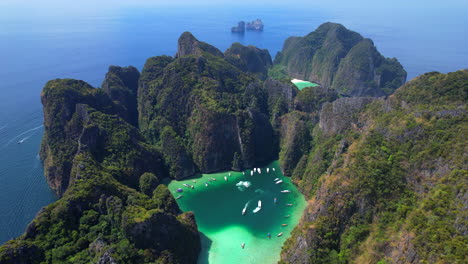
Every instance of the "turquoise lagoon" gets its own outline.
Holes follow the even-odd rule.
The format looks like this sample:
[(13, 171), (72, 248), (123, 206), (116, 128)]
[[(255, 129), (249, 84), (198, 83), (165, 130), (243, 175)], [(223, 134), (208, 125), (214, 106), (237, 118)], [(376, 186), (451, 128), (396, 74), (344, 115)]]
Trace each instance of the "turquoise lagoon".
[[(207, 263), (214, 264), (262, 263), (266, 264), (275, 263), (280, 259), (281, 248), (293, 229), (298, 223), (306, 206), (306, 202), (302, 194), (298, 191), (289, 178), (283, 176), (276, 161), (261, 168), (261, 173), (256, 172), (252, 177), (251, 170), (245, 170), (245, 175), (241, 172), (224, 172), (198, 175), (192, 178), (181, 181), (172, 181), (168, 187), (175, 197), (182, 195), (177, 201), (182, 211), (194, 211), (202, 239), (202, 250), (198, 263), (203, 264)], [(252, 212), (258, 205), (259, 199), (262, 204), (261, 210), (256, 213)], [(283, 182), (275, 185), (275, 178), (280, 178)], [(242, 216), (242, 210), (247, 205), (246, 213)], [(281, 193), (281, 190), (290, 190), (290, 193)], [(193, 189), (182, 184), (194, 185)], [(182, 189), (182, 193), (177, 192), (178, 187)], [(280, 233), (284, 234), (280, 237), (276, 237)], [(238, 184), (242, 181), (246, 185)], [(273, 202), (276, 196), (277, 203)], [(240, 246), (245, 243), (244, 249)], [(271, 233), (271, 239), (267, 236)]]

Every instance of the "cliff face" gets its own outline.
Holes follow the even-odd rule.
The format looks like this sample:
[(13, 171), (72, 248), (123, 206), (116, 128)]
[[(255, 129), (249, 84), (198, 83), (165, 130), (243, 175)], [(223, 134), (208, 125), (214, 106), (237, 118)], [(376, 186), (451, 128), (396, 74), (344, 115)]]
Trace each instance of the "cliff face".
[(204, 53), (208, 53), (214, 56), (223, 57), (223, 53), (215, 47), (204, 42), (199, 41), (189, 32), (184, 32), (180, 37), (178, 41), (177, 52), (175, 57), (180, 58), (189, 55), (201, 56)]
[[(174, 199), (165, 186), (159, 185), (160, 179), (168, 175), (162, 155), (153, 147), (148, 144), (138, 130), (119, 116), (122, 106), (118, 100), (112, 101), (104, 89), (96, 89), (82, 81), (57, 79), (47, 83), (41, 97), (44, 107), (44, 118), (45, 133), (41, 149), (47, 180), (62, 199), (42, 209), (27, 229), (26, 233), (0, 247), (0, 263), (59, 263), (64, 262), (85, 263), (195, 263), (200, 249), (200, 241), (193, 213), (182, 214)], [(105, 77), (107, 82), (110, 74)], [(131, 83), (135, 84), (134, 78)]]
[(370, 41), (336, 24), (326, 23), (304, 38), (289, 38), (275, 61), (293, 76), (320, 81), (323, 87), (308, 87), (300, 91), (285, 78), (281, 81), (265, 78), (272, 61), (267, 51), (235, 44), (223, 54), (216, 48), (198, 40), (187, 31), (179, 38), (177, 57), (161, 56), (148, 59), (141, 74), (133, 67), (110, 67), (100, 90), (82, 81), (65, 79), (49, 80), (42, 92), (45, 132), (40, 153), (48, 183), (61, 198), (40, 211), (22, 236), (0, 247), (0, 263), (196, 263), (201, 246), (194, 215), (181, 212), (171, 193), (160, 182), (163, 177), (182, 178), (198, 172), (211, 172), (229, 169), (240, 170), (279, 158), (283, 173), (290, 177), (310, 202), (301, 221), (283, 247), (281, 263), (462, 263), (466, 255), (466, 210), (468, 202), (465, 133), (467, 126), (468, 70), (448, 74), (428, 73), (411, 81), (386, 98), (341, 96), (376, 96), (390, 93), (403, 82), (406, 74), (396, 60), (383, 58)]
[(137, 99), (138, 83), (140, 72), (133, 66), (126, 67), (110, 66), (109, 69), (101, 86), (103, 90), (107, 93), (113, 102), (121, 108), (118, 114), (128, 122), (134, 126), (138, 125)]
[(233, 43), (231, 47), (224, 53), (226, 60), (231, 63), (238, 68), (245, 72), (253, 73), (261, 79), (266, 79), (268, 73), (268, 69), (272, 64), (272, 60), (268, 50), (264, 49), (263, 50), (253, 46), (244, 46), (239, 43)]
[(364, 38), (357, 33), (349, 30), (339, 24), (326, 23), (304, 37), (290, 37), (285, 41), (282, 51), (278, 53), (274, 64), (284, 66), (287, 73), (292, 77), (317, 82), (325, 88), (335, 89), (339, 94), (347, 96), (380, 96), (390, 94), (406, 81), (406, 72), (396, 59), (386, 59), (377, 51), (371, 40)]
[(468, 82), (468, 70), (448, 74), (430, 73), (421, 76), (403, 86), (387, 99), (353, 98), (341, 98), (332, 103), (325, 103), (320, 113), (320, 120), (313, 130), (310, 150), (294, 169), (293, 179), (308, 198), (309, 204), (301, 221), (283, 247), (281, 263), (418, 263), (423, 262), (436, 263), (462, 263), (467, 250), (462, 247), (467, 228), (464, 209), (468, 203), (466, 186), (468, 177), (465, 156), (464, 136), (463, 131), (467, 123), (466, 103)]
[[(275, 155), (275, 146), (261, 149), (267, 141), (274, 142), (272, 127), (268, 121), (268, 108), (260, 80), (236, 67), (224, 59), (223, 55), (213, 51), (218, 49), (201, 42), (188, 33), (184, 33), (179, 40), (179, 48), (176, 59), (155, 58), (148, 61), (141, 76), (139, 93), (140, 127), (145, 136), (155, 145), (178, 150), (163, 152), (169, 164), (172, 177), (179, 178), (190, 176), (196, 171), (210, 172), (234, 168), (241, 169), (233, 163), (251, 166), (256, 163), (271, 160)], [(153, 61), (166, 61), (162, 64)], [(264, 137), (256, 136), (262, 132)], [(161, 67), (154, 67), (155, 63)]]

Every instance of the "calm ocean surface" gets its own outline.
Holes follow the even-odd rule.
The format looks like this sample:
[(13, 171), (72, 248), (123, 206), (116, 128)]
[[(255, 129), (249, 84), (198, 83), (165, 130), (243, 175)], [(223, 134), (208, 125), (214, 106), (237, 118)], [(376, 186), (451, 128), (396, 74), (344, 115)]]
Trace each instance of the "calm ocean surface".
[[(175, 55), (178, 36), (185, 31), (190, 31), (199, 39), (212, 44), (224, 51), (233, 41), (269, 49), (273, 57), (281, 48), (284, 40), (289, 36), (304, 35), (312, 31), (322, 23), (329, 21), (341, 23), (367, 37), (371, 38), (384, 56), (398, 58), (408, 72), (408, 79), (429, 71), (449, 72), (468, 67), (468, 18), (465, 14), (467, 10), (436, 8), (419, 12), (401, 7), (389, 10), (370, 10), (340, 8), (312, 7), (290, 8), (188, 8), (152, 8), (119, 8), (73, 12), (47, 12), (30, 9), (13, 8), (0, 10), (0, 216), (0, 243), (20, 235), (41, 207), (53, 202), (56, 198), (46, 185), (38, 155), (42, 132), (42, 106), (40, 102), (40, 92), (47, 80), (55, 78), (75, 78), (85, 80), (95, 87), (100, 85), (109, 65), (133, 65), (141, 69), (148, 57), (165, 54)], [(230, 28), (240, 20), (252, 20), (260, 17), (265, 23), (265, 31), (261, 33), (248, 32), (242, 36), (230, 34)]]

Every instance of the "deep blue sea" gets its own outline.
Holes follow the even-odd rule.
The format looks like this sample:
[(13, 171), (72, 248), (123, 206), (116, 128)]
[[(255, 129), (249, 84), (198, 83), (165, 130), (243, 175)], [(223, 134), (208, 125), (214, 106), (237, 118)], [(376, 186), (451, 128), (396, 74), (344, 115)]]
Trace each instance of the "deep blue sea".
[[(388, 57), (397, 57), (408, 72), (408, 80), (427, 71), (449, 72), (468, 67), (468, 18), (465, 4), (460, 8), (442, 5), (434, 8), (401, 6), (384, 8), (373, 6), (367, 8), (334, 6), (256, 7), (190, 7), (186, 6), (172, 7), (104, 7), (75, 10), (50, 10), (44, 7), (37, 8), (5, 7), (0, 8), (0, 243), (20, 235), (41, 207), (53, 202), (56, 198), (46, 184), (38, 154), (43, 128), (42, 106), (40, 102), (40, 92), (47, 80), (55, 78), (75, 78), (85, 80), (95, 87), (100, 85), (109, 65), (133, 65), (141, 69), (148, 57), (165, 54), (175, 55), (178, 36), (185, 31), (190, 31), (199, 39), (212, 44), (224, 51), (233, 41), (269, 49), (273, 57), (282, 47), (283, 41), (289, 36), (302, 36), (314, 30), (321, 24), (328, 21), (337, 22), (372, 39), (381, 53)], [(248, 32), (244, 35), (231, 34), (230, 28), (240, 20), (252, 20), (260, 17), (266, 25), (263, 33)]]

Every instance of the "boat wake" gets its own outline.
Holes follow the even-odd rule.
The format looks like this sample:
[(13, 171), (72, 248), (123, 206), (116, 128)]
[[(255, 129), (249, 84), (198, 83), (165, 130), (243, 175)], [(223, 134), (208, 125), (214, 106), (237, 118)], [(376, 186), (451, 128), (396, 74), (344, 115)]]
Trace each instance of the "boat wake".
[(242, 211), (243, 216), (244, 215), (248, 206), (251, 201), (249, 200), (245, 205)]
[(266, 193), (265, 192), (265, 191), (261, 189), (257, 189), (256, 188), (255, 193), (260, 194)]
[[(35, 127), (33, 128), (23, 132), (18, 135), (14, 137), (9, 141), (7, 142), (5, 146), (7, 146), (13, 142), (15, 140), (26, 134), (37, 130), (43, 127), (43, 125), (39, 125), (41, 126)], [(34, 134), (33, 132), (32, 134), (27, 137), (22, 139), (18, 141), (18, 143), (22, 143)]]
[(236, 186), (239, 190), (240, 191), (244, 191), (251, 186), (251, 182), (247, 181), (241, 181), (237, 183)]
[(22, 144), (23, 143), (31, 137), (32, 136), (28, 136), (22, 139), (17, 142), (18, 144)]

